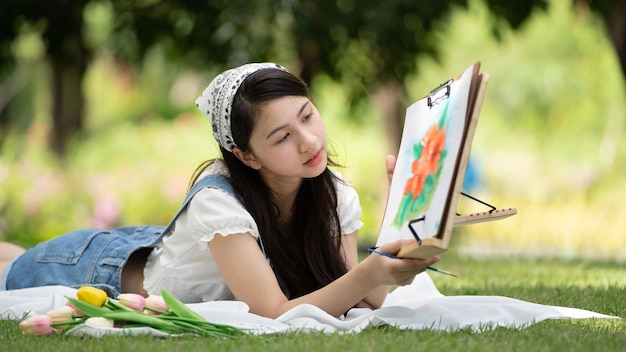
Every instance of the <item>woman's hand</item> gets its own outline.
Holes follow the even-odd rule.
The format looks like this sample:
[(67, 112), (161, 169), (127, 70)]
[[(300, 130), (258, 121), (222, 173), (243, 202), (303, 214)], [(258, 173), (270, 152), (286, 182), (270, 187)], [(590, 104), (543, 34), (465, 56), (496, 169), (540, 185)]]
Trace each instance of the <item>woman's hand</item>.
[[(427, 267), (439, 261), (440, 257), (436, 256), (426, 259), (415, 259), (407, 258), (397, 259), (388, 257), (374, 253), (363, 261), (367, 268), (370, 278), (379, 285), (395, 285), (402, 286), (411, 284), (416, 275), (426, 270)], [(401, 247), (408, 245), (415, 242), (415, 240), (398, 240), (377, 248), (377, 251), (394, 255), (399, 251)]]
[(396, 157), (392, 155), (387, 155), (386, 160), (386, 167), (388, 179), (388, 184), (390, 190), (393, 174), (395, 169), (396, 161)]

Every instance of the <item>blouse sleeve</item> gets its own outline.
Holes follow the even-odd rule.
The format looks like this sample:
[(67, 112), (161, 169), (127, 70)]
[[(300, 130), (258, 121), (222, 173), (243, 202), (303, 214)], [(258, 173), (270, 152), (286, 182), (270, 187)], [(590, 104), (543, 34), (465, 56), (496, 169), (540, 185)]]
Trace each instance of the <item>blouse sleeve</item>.
[(220, 189), (210, 188), (201, 189), (192, 199), (187, 210), (187, 228), (191, 236), (198, 242), (210, 242), (218, 232), (223, 236), (240, 233), (250, 233), (256, 240), (259, 236), (256, 223), (249, 212), (236, 199), (226, 192)]
[(342, 235), (348, 235), (359, 229), (363, 226), (363, 222), (361, 220), (362, 210), (357, 192), (347, 181), (337, 182), (338, 202), (338, 213)]

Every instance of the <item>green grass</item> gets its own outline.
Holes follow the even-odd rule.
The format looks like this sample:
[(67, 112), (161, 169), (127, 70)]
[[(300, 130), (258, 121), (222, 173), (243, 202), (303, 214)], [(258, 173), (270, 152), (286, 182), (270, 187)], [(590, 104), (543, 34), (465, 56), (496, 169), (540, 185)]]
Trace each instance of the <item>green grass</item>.
[[(479, 59), (491, 77), (471, 153), (484, 171), (485, 194), (472, 194), (500, 207), (516, 206), (520, 214), (505, 220), (465, 228), (452, 239), (457, 248), (445, 254), (438, 267), (462, 274), (459, 279), (432, 274), (437, 286), (445, 295), (501, 295), (539, 303), (582, 308), (626, 318), (626, 242), (624, 218), (614, 215), (623, 202), (624, 145), (622, 128), (611, 128), (625, 117), (624, 82), (603, 25), (590, 16), (567, 9), (571, 1), (551, 1), (558, 6), (547, 15), (539, 15), (514, 35), (505, 30), (501, 42), (495, 43), (487, 25), (494, 19), (475, 1), (469, 12), (457, 12), (438, 40), (443, 48), (440, 61), (420, 59), (421, 72), (405, 79), (408, 90), (407, 104), (423, 96), (433, 87)], [(125, 91), (113, 64), (101, 59), (88, 76), (86, 89), (91, 100), (109, 102), (88, 113), (88, 138), (74, 145), (67, 165), (60, 165), (46, 153), (47, 96), (36, 101), (38, 119), (26, 136), (10, 136), (0, 156), (0, 203), (0, 238), (30, 245), (64, 232), (88, 226), (98, 200), (108, 195), (120, 204), (119, 224), (165, 224), (177, 208), (193, 168), (215, 153), (208, 122), (193, 107), (178, 116), (155, 108), (166, 89), (138, 86)], [(622, 350), (626, 342), (626, 325), (623, 320), (547, 321), (522, 330), (498, 329), (477, 334), (472, 332), (402, 331), (391, 328), (368, 329), (356, 335), (294, 334), (255, 336), (219, 341), (193, 338), (157, 339), (146, 337), (113, 337), (101, 339), (54, 336), (45, 339), (22, 335), (14, 321), (0, 321), (0, 351), (223, 350), (343, 350), (459, 350), (502, 351), (581, 350), (605, 351)], [(375, 241), (384, 207), (385, 178), (383, 164), (385, 149), (380, 114), (373, 106), (364, 115), (350, 118), (342, 86), (322, 81), (315, 86), (315, 100), (326, 121), (332, 141), (336, 144), (340, 162), (348, 167), (343, 172), (359, 192), (366, 226), (359, 232), (365, 246)], [(188, 89), (187, 101), (194, 101), (197, 89)], [(169, 79), (149, 71), (145, 77)], [(154, 72), (175, 72), (168, 68), (157, 68)], [(465, 257), (458, 253), (466, 253), (483, 259)], [(615, 146), (612, 152), (598, 146)]]
[(114, 351), (198, 350), (245, 351), (366, 351), (407, 350), (523, 351), (619, 351), (626, 345), (626, 281), (623, 267), (617, 264), (582, 261), (563, 261), (508, 259), (474, 259), (461, 257), (453, 250), (445, 255), (437, 266), (462, 274), (458, 279), (436, 274), (432, 276), (441, 292), (447, 295), (501, 295), (544, 304), (566, 306), (596, 311), (601, 313), (620, 316), (622, 320), (603, 319), (563, 320), (550, 320), (541, 322), (521, 330), (502, 328), (477, 333), (466, 330), (447, 332), (425, 330), (421, 331), (404, 331), (389, 327), (369, 328), (357, 334), (292, 333), (272, 335), (248, 336), (226, 340), (216, 340), (187, 337), (165, 339), (142, 336), (137, 337), (119, 336), (100, 338), (85, 338), (57, 335), (40, 338), (22, 335), (15, 321), (0, 321), (0, 345), (3, 351)]

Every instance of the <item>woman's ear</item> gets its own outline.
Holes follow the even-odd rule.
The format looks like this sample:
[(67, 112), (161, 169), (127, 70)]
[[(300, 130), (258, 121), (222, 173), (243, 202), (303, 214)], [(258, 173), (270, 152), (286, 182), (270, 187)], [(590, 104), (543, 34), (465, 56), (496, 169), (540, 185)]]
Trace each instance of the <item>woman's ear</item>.
[(261, 167), (261, 165), (255, 158), (252, 154), (247, 152), (243, 152), (242, 150), (237, 147), (235, 147), (232, 151), (235, 156), (243, 163), (247, 166), (255, 170), (259, 170)]

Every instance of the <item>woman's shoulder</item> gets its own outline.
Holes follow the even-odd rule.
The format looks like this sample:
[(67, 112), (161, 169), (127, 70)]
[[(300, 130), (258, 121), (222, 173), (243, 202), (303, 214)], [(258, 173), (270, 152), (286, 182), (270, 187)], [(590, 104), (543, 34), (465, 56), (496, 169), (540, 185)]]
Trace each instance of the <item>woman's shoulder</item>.
[(190, 188), (189, 193), (194, 194), (205, 188), (219, 189), (226, 192), (232, 196), (235, 196), (235, 192), (231, 184), (228, 170), (222, 159), (215, 159), (210, 161), (204, 169), (198, 176), (194, 183)]
[(333, 171), (336, 180), (337, 198), (337, 210), (340, 221), (341, 233), (344, 234), (350, 234), (362, 227), (363, 225), (360, 219), (362, 215), (362, 210), (358, 194), (352, 185), (344, 178), (342, 174), (336, 171)]
[(206, 206), (221, 207), (225, 207), (241, 211), (245, 210), (238, 194), (233, 187), (231, 183), (228, 170), (222, 159), (215, 159), (210, 161), (204, 169), (199, 175), (189, 190), (187, 196), (191, 205), (195, 207), (199, 204), (203, 204)]
[(216, 159), (202, 172), (193, 186), (196, 190), (190, 202), (188, 210), (188, 219), (194, 219), (190, 222), (197, 228), (202, 230), (197, 233), (207, 233), (211, 234), (217, 232), (222, 234), (250, 232), (256, 238), (258, 234), (255, 222), (230, 183), (228, 170), (221, 159)]
[(360, 208), (360, 203), (358, 194), (356, 190), (350, 183), (343, 175), (343, 174), (335, 170), (332, 170), (333, 176), (334, 176), (336, 192), (337, 192), (338, 204), (340, 208), (346, 206), (351, 207), (356, 206)]
[(331, 170), (336, 188), (339, 195), (340, 194), (346, 192), (350, 193), (355, 192), (356, 192), (352, 185), (350, 183), (344, 176), (342, 173), (336, 170)]
[(229, 178), (230, 174), (226, 165), (223, 159), (218, 158), (210, 161), (207, 166), (197, 179), (199, 180), (206, 176), (211, 175), (220, 175)]

